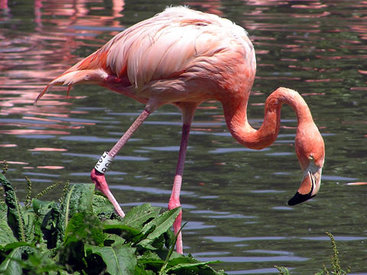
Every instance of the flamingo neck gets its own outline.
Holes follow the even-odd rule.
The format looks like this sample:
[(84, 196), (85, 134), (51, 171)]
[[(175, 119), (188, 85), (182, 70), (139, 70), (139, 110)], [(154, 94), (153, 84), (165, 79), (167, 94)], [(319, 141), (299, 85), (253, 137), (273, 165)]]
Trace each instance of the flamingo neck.
[(306, 123), (313, 122), (313, 120), (309, 109), (306, 103), (299, 93), (293, 90), (285, 88), (279, 88), (267, 98), (265, 105), (265, 112), (263, 124), (261, 126), (258, 130), (254, 129), (249, 123), (247, 117), (247, 98), (238, 102), (233, 100), (223, 103), (224, 112), (227, 125), (232, 135), (238, 142), (251, 149), (261, 149), (270, 146), (276, 139), (278, 135), (280, 126), (280, 118), (281, 108), (283, 104), (287, 104), (292, 107), (296, 114), (298, 122), (298, 129)]

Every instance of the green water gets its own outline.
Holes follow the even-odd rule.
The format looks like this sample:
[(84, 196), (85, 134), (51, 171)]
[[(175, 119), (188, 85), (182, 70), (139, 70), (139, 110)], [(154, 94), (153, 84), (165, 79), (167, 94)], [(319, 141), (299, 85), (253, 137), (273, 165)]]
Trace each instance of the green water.
[[(290, 107), (284, 107), (282, 111), (282, 127), (277, 142), (269, 148), (259, 151), (248, 150), (237, 144), (227, 131), (220, 104), (213, 102), (206, 103), (197, 111), (189, 143), (182, 195), (184, 221), (189, 222), (183, 231), (185, 251), (202, 260), (222, 260), (216, 267), (225, 269), (229, 274), (259, 274), (276, 273), (275, 264), (289, 267), (293, 274), (311, 274), (320, 270), (323, 264), (328, 264), (331, 251), (326, 231), (334, 233), (343, 267), (350, 266), (352, 274), (367, 273), (367, 223), (366, 219), (367, 185), (349, 186), (348, 182), (366, 182), (367, 136), (366, 106), (367, 78), (367, 2), (361, 1), (192, 1), (137, 1), (7, 1), (0, 2), (0, 158), (9, 161), (8, 178), (15, 184), (20, 195), (25, 196), (25, 176), (30, 178), (36, 191), (54, 182), (89, 183), (89, 172), (102, 152), (109, 149), (143, 109), (142, 105), (105, 89), (92, 86), (78, 86), (73, 88), (69, 99), (65, 98), (66, 88), (56, 87), (37, 105), (33, 105), (34, 99), (50, 79), (99, 47), (120, 30), (163, 10), (168, 5), (188, 4), (193, 8), (227, 17), (247, 29), (257, 52), (258, 71), (249, 105), (249, 121), (256, 127), (262, 124), (263, 103), (268, 95), (280, 85), (297, 90), (304, 96), (323, 135), (326, 145), (326, 159), (321, 190), (313, 200), (295, 207), (289, 207), (285, 204), (298, 187), (301, 176), (294, 150), (296, 119)], [(127, 145), (115, 161), (107, 179), (117, 199), (127, 211), (131, 206), (146, 202), (166, 208), (169, 197), (177, 158), (181, 127), (179, 111), (175, 107), (165, 106), (152, 115)], [(61, 192), (55, 191), (49, 198), (57, 198)]]

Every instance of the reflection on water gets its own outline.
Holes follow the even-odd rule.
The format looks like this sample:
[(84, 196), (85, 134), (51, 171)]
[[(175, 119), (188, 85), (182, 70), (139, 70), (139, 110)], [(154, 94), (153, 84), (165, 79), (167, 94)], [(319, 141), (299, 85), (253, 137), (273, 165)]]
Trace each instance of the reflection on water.
[[(230, 18), (248, 30), (257, 52), (258, 73), (250, 103), (249, 116), (254, 127), (261, 125), (263, 114), (263, 103), (270, 92), (280, 86), (286, 86), (300, 91), (308, 103), (326, 141), (327, 155), (322, 188), (317, 198), (296, 208), (284, 205), (293, 194), (301, 176), (293, 149), (296, 121), (291, 109), (284, 108), (281, 132), (277, 142), (269, 148), (259, 151), (250, 150), (237, 144), (227, 131), (220, 106), (215, 102), (204, 103), (197, 112), (190, 140), (182, 196), (185, 220), (189, 222), (184, 230), (185, 251), (202, 260), (222, 260), (217, 266), (233, 274), (263, 274), (276, 272), (273, 265), (284, 265), (290, 267), (294, 273), (311, 274), (321, 269), (322, 265), (329, 262), (329, 241), (324, 232), (329, 231), (333, 233), (341, 251), (341, 260), (355, 273), (367, 272), (365, 201), (367, 148), (366, 143), (367, 70), (363, 62), (367, 57), (367, 3), (363, 1), (239, 1), (145, 1), (126, 3), (122, 0), (98, 1), (0, 1), (0, 159), (6, 159), (10, 167), (8, 174), (21, 194), (25, 187), (24, 175), (31, 179), (35, 188), (42, 189), (54, 181), (89, 182), (89, 172), (102, 152), (111, 147), (142, 109), (140, 104), (99, 87), (79, 86), (73, 88), (68, 98), (64, 87), (55, 87), (36, 106), (32, 103), (48, 81), (99, 47), (121, 30), (164, 9), (167, 4), (187, 4), (194, 8)], [(165, 207), (169, 197), (180, 136), (180, 112), (173, 107), (166, 106), (154, 114), (130, 141), (118, 157), (107, 177), (117, 198), (126, 209), (144, 202), (149, 202), (156, 206)]]

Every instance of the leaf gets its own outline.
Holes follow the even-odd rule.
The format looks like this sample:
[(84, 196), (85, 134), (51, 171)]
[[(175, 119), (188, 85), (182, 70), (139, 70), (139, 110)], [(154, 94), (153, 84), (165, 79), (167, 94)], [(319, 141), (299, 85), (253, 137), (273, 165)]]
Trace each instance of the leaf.
[(119, 274), (123, 275), (134, 274), (136, 263), (135, 249), (125, 245), (117, 244), (119, 245), (113, 245), (109, 247), (101, 247), (90, 245), (85, 245), (85, 250), (87, 254), (97, 254), (102, 258), (106, 265), (106, 271), (111, 274)]
[(112, 222), (104, 223), (103, 228), (105, 232), (112, 233), (123, 236), (125, 238), (131, 239), (136, 236), (139, 235), (141, 235), (141, 231), (135, 228), (131, 227), (130, 226), (121, 224), (122, 223), (118, 221), (114, 221)]
[(279, 271), (279, 274), (284, 275), (290, 275), (290, 273), (288, 269), (286, 267), (280, 266), (275, 265), (274, 267)]
[(115, 215), (115, 211), (113, 206), (109, 200), (104, 196), (96, 194), (94, 194), (93, 199), (92, 205), (93, 207), (93, 213), (102, 218), (110, 218), (114, 216)]
[(188, 273), (193, 274), (201, 274), (205, 275), (220, 274), (226, 274), (221, 271), (217, 272), (207, 264), (218, 263), (220, 261), (214, 261), (200, 262), (192, 257), (191, 255), (186, 256), (175, 253), (173, 258), (170, 259), (166, 267), (159, 272), (161, 275), (173, 272), (175, 274), (184, 274)]
[(122, 224), (127, 225), (134, 228), (141, 229), (143, 228), (144, 224), (146, 224), (150, 219), (155, 218), (159, 216), (160, 208), (156, 207), (153, 207), (149, 204), (144, 204), (135, 207), (130, 210), (123, 219)]
[(157, 273), (151, 270), (148, 270), (143, 267), (142, 267), (138, 265), (137, 265), (135, 269), (134, 274), (145, 275), (156, 275)]
[[(64, 240), (58, 251), (59, 259), (59, 264), (66, 266), (67, 270), (72, 271), (77, 271), (82, 272), (86, 267), (85, 249), (84, 249), (85, 245), (94, 245), (98, 246), (103, 245), (105, 237), (101, 223), (97, 217), (89, 212), (82, 212), (80, 213), (75, 213), (71, 218), (65, 230), (65, 235)], [(102, 263), (95, 263), (97, 267)]]
[[(178, 257), (181, 257), (181, 255), (177, 254), (173, 254), (174, 248), (177, 241), (177, 238), (178, 236), (181, 232), (184, 226), (186, 226), (187, 222), (183, 225), (182, 225), (178, 232), (177, 232), (175, 236), (174, 233), (171, 231), (167, 231), (165, 238), (166, 237), (165, 243), (167, 248), (168, 247), (169, 248), (168, 252), (165, 258), (165, 261), (163, 265), (160, 270), (160, 273), (165, 273), (164, 270), (166, 269), (169, 262), (169, 260), (171, 260)], [(191, 258), (190, 254), (188, 258), (191, 259)], [(173, 234), (173, 238), (172, 236)]]
[(5, 195), (5, 202), (7, 206), (7, 219), (9, 227), (11, 228), (16, 238), (21, 241), (25, 241), (26, 239), (24, 229), (24, 223), (22, 210), (17, 198), (14, 190), (11, 184), (4, 175), (0, 173), (0, 184), (4, 187)]
[(0, 268), (0, 274), (9, 275), (23, 274), (22, 269), (21, 264), (20, 264), (22, 259), (21, 257), (23, 249), (22, 247), (18, 247), (11, 251), (4, 261), (1, 263)]
[(1, 202), (0, 203), (0, 247), (10, 242), (16, 242), (17, 240), (14, 235), (12, 230), (9, 226), (7, 222), (6, 215), (6, 207), (5, 203)]
[(147, 250), (142, 256), (138, 258), (138, 265), (144, 268), (145, 269), (150, 269), (155, 271), (155, 275), (159, 271), (165, 262), (162, 259), (158, 254), (150, 250)]
[(93, 199), (94, 191), (95, 187), (94, 184), (73, 184), (75, 185), (71, 185), (71, 188), (68, 194), (68, 201), (67, 199), (69, 217), (73, 215), (74, 213), (83, 212), (92, 212), (93, 210), (92, 203), (93, 205)]
[[(6, 196), (6, 203), (0, 201), (0, 270), (0, 274), (122, 274), (138, 274), (147, 275), (158, 274), (161, 268), (161, 274), (217, 274), (205, 263), (200, 263), (190, 256), (180, 255), (165, 248), (174, 243), (170, 228), (179, 213), (179, 208), (160, 214), (160, 209), (147, 204), (142, 205), (132, 208), (123, 220), (117, 217), (108, 201), (104, 197), (94, 194), (94, 185), (90, 184), (76, 185), (69, 185), (59, 203), (32, 199), (32, 208), (20, 206), (15, 194), (14, 190), (4, 176), (0, 174), (0, 183), (5, 186)], [(19, 240), (14, 236), (18, 231)]]
[(43, 201), (34, 198), (33, 200), (32, 198), (32, 207), (34, 212), (41, 217), (44, 217), (50, 210), (52, 208), (56, 207), (57, 205), (55, 202)]
[(203, 275), (222, 274), (226, 274), (223, 272), (217, 272), (209, 266), (207, 264), (214, 263), (216, 262), (198, 262), (196, 263), (181, 263), (177, 264), (172, 267), (167, 269), (163, 274), (166, 274), (167, 272), (182, 273), (199, 274)]
[(7, 217), (7, 206), (4, 201), (0, 201), (0, 220), (5, 220)]
[[(129, 241), (134, 242), (139, 242), (143, 238), (151, 232), (145, 231), (143, 235), (141, 231), (144, 225), (153, 219), (159, 216), (160, 208), (153, 207), (149, 204), (142, 204), (144, 205), (137, 206), (131, 209), (126, 215), (122, 221), (115, 220), (104, 222), (104, 228), (105, 232), (117, 234), (121, 236)], [(153, 230), (151, 227), (151, 231)]]
[(94, 188), (95, 188), (93, 184), (74, 184), (69, 186), (68, 190), (61, 203), (60, 216), (57, 221), (56, 228), (61, 232), (65, 232), (67, 226), (70, 218), (74, 213), (83, 212), (93, 212), (93, 206), (92, 208), (93, 200)]
[(106, 246), (117, 245), (121, 245), (125, 243), (125, 239), (115, 234), (105, 234), (107, 235), (104, 241), (104, 245)]
[(99, 245), (103, 244), (105, 238), (102, 225), (100, 221), (96, 216), (91, 214), (87, 212), (75, 213), (70, 220), (68, 225), (65, 231), (65, 238), (64, 245), (66, 246), (73, 242), (80, 242), (87, 243), (95, 245)]
[(30, 244), (26, 242), (21, 242), (17, 241), (15, 242), (9, 243), (5, 245), (2, 249), (4, 252), (7, 252), (20, 247), (31, 247), (31, 245)]
[(49, 249), (54, 248), (63, 240), (64, 234), (64, 230), (58, 227), (61, 218), (60, 205), (55, 202), (42, 201), (38, 199), (32, 199), (32, 207), (35, 214), (34, 227), (34, 232), (35, 238), (37, 242), (41, 243), (45, 241)]
[(142, 263), (146, 263), (155, 262), (153, 263), (159, 262), (161, 264), (165, 263), (164, 262), (160, 256), (156, 253), (150, 250), (148, 250), (140, 257), (139, 258), (139, 262)]
[(143, 227), (142, 232), (144, 234), (150, 231), (151, 231), (146, 238), (139, 242), (138, 245), (145, 247), (149, 249), (154, 249), (154, 247), (152, 247), (152, 243), (170, 228), (173, 224), (181, 209), (182, 208), (178, 207), (169, 211), (167, 211), (163, 213), (156, 218), (151, 221)]
[(25, 240), (31, 242), (32, 240), (33, 242), (35, 230), (34, 232), (35, 223), (36, 217), (35, 219), (35, 214), (32, 209), (29, 209), (23, 208), (23, 216), (24, 224)]
[(22, 262), (23, 270), (23, 274), (67, 274), (69, 273), (63, 272), (63, 266), (58, 265), (57, 261), (53, 258), (51, 254), (52, 250), (48, 250), (44, 249), (40, 250), (39, 248), (32, 248), (27, 250), (28, 258)]

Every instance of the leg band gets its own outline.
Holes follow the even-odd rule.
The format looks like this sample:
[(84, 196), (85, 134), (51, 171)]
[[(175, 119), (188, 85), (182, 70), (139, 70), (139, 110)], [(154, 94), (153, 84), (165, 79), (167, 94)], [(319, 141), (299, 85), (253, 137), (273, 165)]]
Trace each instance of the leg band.
[(95, 166), (95, 170), (103, 174), (106, 173), (109, 168), (111, 164), (113, 159), (112, 157), (108, 155), (108, 152), (104, 152), (98, 161)]

